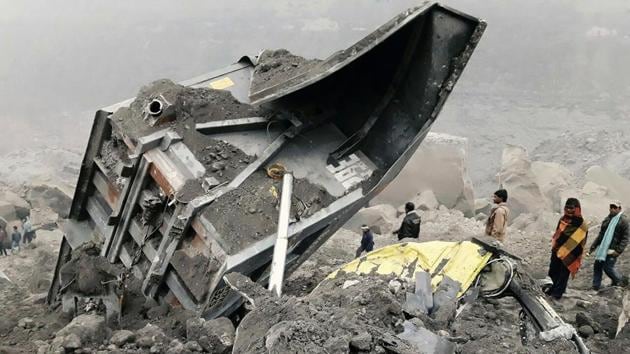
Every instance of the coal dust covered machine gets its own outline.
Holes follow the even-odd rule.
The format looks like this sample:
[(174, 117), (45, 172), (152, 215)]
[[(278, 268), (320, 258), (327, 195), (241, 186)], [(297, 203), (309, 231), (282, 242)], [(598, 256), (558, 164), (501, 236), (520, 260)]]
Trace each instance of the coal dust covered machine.
[(64, 266), (73, 260), (73, 251), (88, 243), (98, 245), (98, 256), (126, 270), (144, 297), (190, 310), (207, 318), (230, 314), (242, 304), (239, 295), (226, 286), (222, 275), (237, 271), (264, 285), (268, 282), (275, 243), (283, 173), (290, 172), (293, 179), (285, 274), (289, 275), (397, 176), (430, 130), (486, 28), (483, 21), (437, 4), (430, 3), (405, 11), (347, 49), (335, 53), (324, 60), (305, 60), (284, 50), (264, 51), (257, 56), (242, 58), (229, 67), (177, 84), (163, 79), (143, 87), (136, 97), (96, 112), (68, 219), (63, 223), (64, 235), (48, 300), (51, 305), (62, 303), (75, 278), (64, 280)]

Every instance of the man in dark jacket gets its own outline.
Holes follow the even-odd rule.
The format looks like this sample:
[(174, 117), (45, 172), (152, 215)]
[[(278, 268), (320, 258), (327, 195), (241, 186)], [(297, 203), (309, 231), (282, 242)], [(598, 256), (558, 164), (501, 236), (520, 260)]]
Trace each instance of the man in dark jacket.
[(11, 240), (12, 242), (11, 246), (12, 248), (12, 252), (16, 252), (20, 251), (20, 246), (19, 246), (21, 239), (21, 235), (19, 231), (18, 230), (17, 226), (13, 226), (13, 232), (11, 236)]
[(5, 227), (0, 226), (0, 254), (7, 256), (8, 256), (5, 246), (9, 244), (8, 237)]
[(415, 205), (411, 202), (407, 202), (405, 205), (406, 214), (399, 229), (393, 232), (394, 234), (398, 236), (398, 240), (402, 240), (404, 238), (419, 238), (421, 219), (419, 215), (415, 211)]
[(360, 256), (363, 251), (368, 252), (368, 253), (372, 251), (374, 246), (374, 240), (373, 235), (371, 231), (367, 225), (362, 225), (361, 228), (362, 232), (362, 236), (361, 243), (355, 254), (356, 258)]
[(618, 256), (622, 254), (628, 243), (630, 234), (629, 224), (626, 215), (621, 214), (621, 202), (615, 201), (609, 204), (610, 214), (603, 220), (600, 231), (598, 236), (591, 246), (589, 254), (595, 252), (595, 257), (593, 279), (593, 289), (598, 291), (601, 286), (602, 278), (602, 270), (612, 281), (612, 286), (622, 285), (623, 278), (615, 268), (615, 264), (617, 260)]

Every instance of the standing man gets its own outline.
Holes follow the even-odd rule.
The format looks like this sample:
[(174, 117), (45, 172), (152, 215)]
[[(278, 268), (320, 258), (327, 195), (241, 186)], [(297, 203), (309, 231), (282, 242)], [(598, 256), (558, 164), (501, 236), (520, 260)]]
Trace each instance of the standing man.
[(621, 202), (617, 201), (612, 201), (609, 206), (609, 215), (603, 220), (600, 231), (598, 236), (591, 246), (589, 254), (595, 252), (595, 257), (593, 277), (593, 290), (600, 290), (602, 279), (602, 270), (612, 281), (612, 286), (622, 285), (623, 278), (615, 268), (615, 264), (619, 255), (623, 252), (628, 243), (630, 230), (627, 218), (622, 212)]
[(22, 219), (22, 223), (23, 241), (22, 239), (23, 244), (31, 243), (33, 238), (33, 236), (32, 225), (27, 215), (27, 217), (26, 217)]
[(496, 205), (492, 210), (486, 224), (486, 235), (494, 238), (501, 242), (504, 242), (506, 234), (507, 224), (510, 211), (507, 206), (508, 192), (504, 189), (498, 189), (492, 197), (493, 201)]
[(555, 232), (552, 239), (552, 248), (550, 264), (548, 274), (552, 280), (553, 284), (546, 292), (549, 296), (559, 300), (563, 295), (568, 285), (569, 275), (575, 276), (579, 269), (586, 244), (588, 232), (588, 223), (583, 220), (580, 202), (575, 198), (568, 198), (565, 204), (564, 210), (564, 214), (559, 221)]
[(361, 227), (362, 232), (362, 236), (361, 243), (359, 247), (356, 251), (355, 258), (361, 257), (360, 256), (363, 251), (364, 251), (368, 253), (372, 251), (374, 246), (374, 240), (373, 235), (371, 231), (368, 226), (364, 224)]
[(6, 256), (8, 256), (5, 246), (8, 242), (8, 236), (5, 227), (0, 226), (0, 254), (2, 254)]
[(411, 202), (407, 202), (405, 205), (405, 210), (406, 214), (399, 229), (392, 233), (398, 236), (398, 240), (402, 240), (404, 238), (419, 238), (421, 219), (419, 215), (415, 211), (415, 205)]
[(13, 232), (11, 236), (12, 244), (12, 253), (15, 251), (20, 251), (20, 245), (21, 235), (19, 231), (18, 230), (17, 226), (13, 226)]

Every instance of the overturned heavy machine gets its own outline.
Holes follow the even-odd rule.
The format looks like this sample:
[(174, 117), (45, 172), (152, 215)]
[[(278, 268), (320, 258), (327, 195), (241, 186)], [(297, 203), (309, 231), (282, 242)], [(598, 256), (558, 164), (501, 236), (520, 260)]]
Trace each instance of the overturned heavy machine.
[[(136, 98), (97, 111), (81, 169), (48, 300), (50, 304), (76, 300), (70, 292), (80, 279), (65, 276), (74, 267), (72, 251), (89, 243), (90, 249), (124, 270), (116, 274), (120, 283), (133, 276), (145, 297), (197, 312), (200, 316), (213, 317), (230, 313), (241, 305), (241, 297), (223, 282), (223, 274), (241, 272), (260, 284), (268, 281), (275, 242), (282, 174), (289, 171), (294, 177), (285, 274), (290, 274), (352, 216), (391, 181), (400, 172), (428, 132), (465, 67), (484, 30), (485, 22), (434, 3), (405, 11), (351, 47), (322, 61), (299, 58), (283, 50), (262, 52), (258, 57), (244, 57), (232, 66), (177, 84), (163, 79), (143, 88)], [(117, 279), (104, 279), (101, 283), (115, 285)]]

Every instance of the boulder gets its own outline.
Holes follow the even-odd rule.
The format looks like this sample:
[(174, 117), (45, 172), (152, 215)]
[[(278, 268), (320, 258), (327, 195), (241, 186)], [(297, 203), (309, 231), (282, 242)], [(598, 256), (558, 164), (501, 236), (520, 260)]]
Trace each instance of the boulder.
[(626, 179), (614, 172), (605, 168), (598, 166), (593, 166), (586, 171), (586, 180), (597, 184), (607, 188), (609, 198), (615, 200), (620, 200), (622, 204), (626, 206), (630, 205), (630, 180)]
[(531, 163), (531, 170), (541, 191), (551, 202), (554, 211), (561, 212), (563, 208), (563, 202), (561, 199), (563, 191), (569, 189), (574, 183), (574, 179), (570, 171), (566, 168), (557, 163), (535, 161)]
[(81, 343), (85, 344), (92, 343), (100, 343), (108, 337), (108, 329), (106, 326), (105, 318), (101, 316), (90, 314), (84, 314), (74, 318), (71, 322), (59, 331), (56, 335), (58, 337), (65, 337), (73, 334), (77, 335)]
[(508, 191), (508, 205), (510, 209), (510, 218), (513, 219), (524, 213), (537, 213), (543, 211), (551, 211), (552, 209), (550, 200), (544, 196), (537, 182), (536, 175), (532, 172), (530, 159), (525, 148), (513, 145), (509, 145), (503, 150), (502, 161), (502, 166), (499, 175), (499, 184)]
[(64, 349), (69, 350), (71, 351), (82, 347), (82, 343), (80, 338), (79, 338), (77, 334), (73, 333), (69, 334), (69, 335), (64, 337), (64, 340), (62, 345)]
[(437, 210), (440, 205), (435, 195), (432, 190), (428, 190), (422, 192), (411, 200), (414, 204), (417, 210), (427, 211), (428, 210)]
[(59, 216), (55, 211), (50, 208), (46, 207), (47, 208), (34, 208), (31, 210), (30, 217), (31, 222), (34, 228), (38, 230), (40, 229), (51, 230), (58, 228), (57, 222), (59, 218)]
[(383, 204), (373, 206), (359, 210), (343, 227), (344, 228), (351, 231), (361, 233), (360, 227), (364, 224), (368, 225), (372, 231), (377, 234), (383, 234), (390, 233), (395, 226), (397, 212), (395, 208), (390, 205)]
[(42, 209), (49, 208), (62, 217), (67, 217), (72, 201), (71, 197), (67, 195), (61, 190), (55, 186), (51, 186), (44, 184), (36, 185), (30, 186), (26, 193), (25, 199), (30, 202), (30, 203), (33, 208), (40, 208)]
[(230, 320), (224, 317), (206, 321), (202, 318), (191, 318), (186, 323), (186, 336), (189, 341), (196, 341), (205, 350), (212, 353), (230, 353), (234, 342), (235, 334), (235, 330), (234, 326)]
[(114, 332), (113, 332), (112, 336), (110, 339), (110, 343), (114, 344), (120, 347), (121, 347), (126, 344), (135, 341), (136, 337), (134, 333), (128, 330), (119, 330)]
[(29, 215), (31, 207), (28, 202), (15, 193), (9, 190), (0, 190), (0, 217), (1, 217), (8, 221), (19, 220), (28, 215)]
[(468, 142), (466, 138), (437, 133), (429, 133), (420, 146), (397, 177), (374, 199), (374, 204), (381, 204), (402, 205), (414, 196), (426, 191), (432, 191), (439, 203), (451, 208), (460, 210), (468, 216), (474, 216), (474, 196), (473, 187), (467, 171), (467, 156)]
[(137, 331), (136, 335), (137, 339), (136, 342), (140, 347), (147, 348), (151, 348), (157, 345), (163, 345), (169, 342), (168, 338), (160, 328), (150, 323), (141, 329)]

